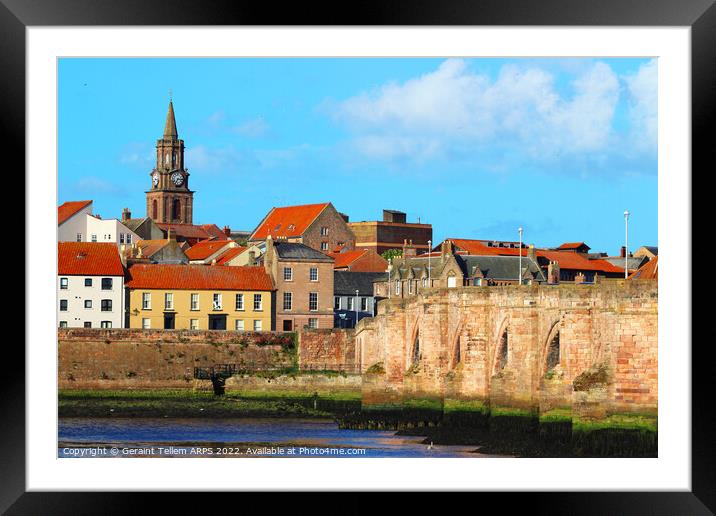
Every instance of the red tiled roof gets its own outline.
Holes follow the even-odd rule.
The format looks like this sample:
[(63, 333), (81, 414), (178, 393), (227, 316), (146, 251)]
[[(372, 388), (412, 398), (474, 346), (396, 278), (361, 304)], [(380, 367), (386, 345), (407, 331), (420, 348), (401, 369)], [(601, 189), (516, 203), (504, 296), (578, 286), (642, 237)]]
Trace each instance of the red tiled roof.
[(368, 251), (367, 249), (356, 249), (358, 250), (353, 250), (335, 253), (326, 253), (330, 256), (335, 259), (334, 265), (334, 269), (344, 268), (349, 266), (358, 259), (364, 256)]
[(129, 279), (126, 284), (129, 288), (158, 289), (202, 290), (241, 290), (272, 291), (273, 287), (271, 279), (263, 267), (254, 266), (225, 267), (201, 265), (153, 264), (138, 264), (130, 267), (128, 273)]
[(137, 241), (136, 245), (141, 249), (143, 257), (148, 258), (150, 257), (160, 250), (169, 243), (169, 240), (163, 239), (149, 239), (145, 240), (141, 240)]
[[(612, 264), (605, 260), (599, 259), (590, 259), (580, 254), (569, 251), (559, 251), (553, 250), (535, 249), (536, 256), (559, 262), (560, 269), (571, 269), (587, 271), (594, 271), (610, 273), (623, 273), (623, 269)], [(487, 246), (485, 240), (450, 239), (458, 248), (467, 252), (467, 254), (489, 256), (493, 255), (506, 256), (517, 256), (521, 253), (519, 248), (513, 248), (495, 247)], [(522, 256), (527, 256), (528, 249), (522, 247)]]
[(58, 207), (58, 226), (63, 223), (72, 216), (88, 205), (92, 203), (92, 200), (85, 200), (81, 201), (69, 201), (64, 203)]
[(59, 242), (58, 247), (58, 275), (67, 275), (106, 276), (123, 276), (124, 272), (117, 245), (113, 243), (64, 242)]
[(190, 224), (179, 224), (157, 223), (157, 226), (165, 232), (169, 229), (171, 229), (172, 234), (179, 237), (201, 239), (210, 239), (213, 235), (209, 233), (206, 229), (201, 226)]
[(629, 275), (628, 279), (658, 279), (658, 256), (657, 256), (647, 262), (634, 272)]
[(226, 247), (233, 241), (229, 240), (204, 240), (197, 243), (186, 251), (185, 252), (186, 256), (191, 260), (204, 260)]
[(330, 203), (315, 204), (273, 208), (249, 238), (249, 240), (264, 240), (270, 234), (274, 239), (278, 237), (296, 237), (302, 235), (316, 218)]
[(203, 224), (199, 226), (204, 229), (207, 233), (217, 239), (226, 240), (231, 240), (217, 225), (213, 224)]
[(588, 248), (584, 242), (569, 242), (561, 244), (558, 248), (559, 249), (576, 249), (580, 247), (584, 246)]
[(234, 247), (230, 248), (221, 254), (216, 260), (216, 265), (224, 265), (248, 249), (248, 247)]

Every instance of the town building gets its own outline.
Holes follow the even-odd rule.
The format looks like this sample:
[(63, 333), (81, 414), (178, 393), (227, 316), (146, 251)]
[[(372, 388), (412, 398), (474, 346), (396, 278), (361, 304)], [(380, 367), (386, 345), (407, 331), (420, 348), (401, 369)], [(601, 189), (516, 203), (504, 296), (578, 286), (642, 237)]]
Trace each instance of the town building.
[(642, 246), (634, 252), (634, 256), (637, 257), (645, 256), (650, 260), (656, 258), (658, 255), (658, 246)]
[(58, 326), (62, 328), (122, 328), (124, 321), (124, 268), (121, 261), (118, 247), (112, 243), (58, 242), (57, 313)]
[(330, 202), (326, 203), (272, 208), (249, 237), (249, 243), (255, 243), (266, 240), (270, 234), (275, 242), (280, 240), (290, 243), (300, 243), (319, 251), (326, 253), (339, 249), (353, 250), (355, 243), (355, 237), (348, 225), (348, 217), (338, 212)]
[(58, 242), (93, 242), (114, 243), (118, 245), (130, 245), (140, 239), (139, 235), (134, 232), (117, 219), (103, 219), (98, 215), (92, 214), (92, 201), (70, 201), (58, 206)]
[(222, 240), (213, 239), (198, 242), (189, 248), (186, 252), (186, 254), (192, 264), (215, 264), (217, 259), (228, 250), (240, 247), (232, 240), (223, 239)]
[(211, 239), (228, 240), (228, 239), (222, 230), (214, 224), (204, 224), (200, 225), (188, 224), (172, 224), (158, 223), (157, 225), (162, 232), (164, 239), (171, 232), (172, 236), (180, 243), (185, 243), (190, 247), (194, 245), (199, 241)]
[(374, 282), (385, 280), (386, 272), (355, 272), (344, 270), (334, 270), (334, 326), (340, 328), (355, 328), (356, 322), (366, 317), (371, 317), (375, 315), (377, 301), (374, 294)]
[(185, 166), (184, 157), (184, 142), (178, 136), (173, 104), (170, 100), (162, 138), (158, 139), (156, 145), (156, 165), (150, 173), (151, 187), (146, 193), (146, 212), (148, 217), (159, 223), (192, 224), (193, 216), (193, 196), (194, 192), (189, 189), (189, 173)]
[(383, 272), (387, 270), (388, 262), (381, 256), (371, 249), (364, 249), (359, 248), (351, 250), (343, 250), (336, 252), (327, 254), (335, 259), (334, 268), (336, 270), (359, 272)]
[(151, 240), (140, 240), (135, 244), (125, 249), (123, 256), (125, 260), (126, 265), (131, 265), (135, 263), (176, 264), (189, 264), (189, 259), (177, 241), (170, 236), (170, 238)]
[(196, 329), (250, 331), (268, 331), (272, 328), (273, 296), (273, 287), (271, 279), (263, 267), (222, 267), (198, 265), (171, 265), (137, 264), (128, 268), (128, 299), (129, 327), (148, 329)]
[(374, 250), (377, 254), (381, 254), (390, 249), (400, 249), (405, 240), (412, 241), (419, 253), (431, 250), (428, 242), (432, 240), (432, 225), (418, 222), (408, 223), (406, 213), (394, 210), (383, 210), (383, 221), (372, 221), (352, 222), (348, 224), (355, 235), (357, 248)]
[(332, 328), (334, 322), (333, 305), (334, 283), (334, 259), (302, 243), (279, 240), (275, 242), (269, 235), (266, 240), (266, 251), (262, 257), (263, 265), (273, 280), (276, 290), (275, 329), (279, 331), (295, 331), (306, 326), (312, 328)]
[(136, 234), (143, 240), (159, 240), (167, 237), (166, 235), (152, 219), (148, 217), (138, 218), (132, 218), (130, 210), (128, 208), (124, 208), (122, 214), (121, 222), (128, 228)]
[(238, 246), (230, 248), (222, 253), (216, 260), (216, 265), (231, 266), (235, 266), (256, 265), (262, 253), (262, 251), (260, 247), (256, 245), (251, 245), (247, 247)]

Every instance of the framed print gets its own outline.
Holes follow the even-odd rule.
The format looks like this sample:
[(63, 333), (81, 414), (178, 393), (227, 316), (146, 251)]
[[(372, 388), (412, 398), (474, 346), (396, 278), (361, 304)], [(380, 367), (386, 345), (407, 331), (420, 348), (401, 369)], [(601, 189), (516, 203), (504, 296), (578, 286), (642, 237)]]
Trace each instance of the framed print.
[[(17, 513), (41, 511), (48, 504), (68, 513), (110, 500), (120, 512), (131, 506), (123, 497), (85, 498), (67, 491), (529, 491), (545, 507), (558, 497), (565, 512), (708, 513), (714, 506), (704, 348), (691, 345), (691, 170), (705, 167), (713, 109), (715, 9), (711, 2), (609, 5), (557, 1), (489, 4), (422, 3), (421, 10), (391, 3), (360, 4), (349, 19), (330, 11), (176, 3), (171, 10), (134, 3), (6, 3), (3, 7), (3, 84), (9, 148), (26, 150), (16, 170), (26, 170), (26, 349), (8, 369), (4, 455), (4, 506)], [(47, 237), (47, 224), (58, 224), (55, 238)]]

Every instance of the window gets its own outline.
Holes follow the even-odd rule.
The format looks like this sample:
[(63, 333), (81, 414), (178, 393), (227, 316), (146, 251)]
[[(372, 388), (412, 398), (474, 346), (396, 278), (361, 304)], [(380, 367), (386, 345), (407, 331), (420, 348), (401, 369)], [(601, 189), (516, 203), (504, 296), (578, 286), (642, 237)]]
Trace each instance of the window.
[(260, 320), (254, 320), (253, 323), (253, 330), (259, 332), (257, 331), (262, 331), (262, 321)]
[(328, 234), (328, 228), (326, 227), (321, 227), (320, 234), (322, 236), (327, 236)]
[(76, 237), (76, 241), (78, 242), (82, 242), (82, 235), (81, 233), (77, 233)]
[(86, 300), (85, 299), (84, 304), (85, 309), (91, 309), (92, 307), (92, 300)]
[(312, 281), (318, 281), (318, 269), (315, 267), (311, 267), (309, 273), (309, 280)]
[(318, 319), (316, 318), (309, 318), (308, 323), (309, 328), (313, 329), (317, 329), (318, 327)]
[(321, 243), (321, 250), (324, 251), (328, 251), (328, 242), (324, 242), (326, 241), (322, 242)]
[(104, 290), (112, 290), (113, 281), (112, 278), (102, 278), (101, 283), (101, 289)]
[(366, 312), (367, 310), (367, 299), (366, 297), (362, 297), (361, 300), (361, 311)]
[(120, 244), (124, 244), (125, 242), (125, 235), (124, 233), (120, 233)]
[(352, 297), (348, 297), (347, 300), (347, 310), (351, 311), (354, 310), (354, 298)]
[(150, 310), (151, 308), (151, 293), (145, 292), (146, 293), (142, 293), (142, 309), (146, 310)]
[(112, 322), (110, 321), (101, 321), (101, 328), (103, 328), (107, 329), (112, 328)]
[(63, 299), (61, 300), (60, 301), (60, 311), (67, 311), (68, 307), (68, 301), (64, 299)]
[(173, 202), (172, 207), (172, 218), (176, 220), (180, 219), (181, 208), (181, 204), (179, 199), (175, 199)]
[(191, 293), (190, 300), (190, 309), (194, 311), (199, 310), (199, 294), (197, 293)]
[(283, 297), (283, 309), (286, 310), (292, 310), (292, 293), (290, 292), (284, 292)]
[(285, 320), (283, 320), (283, 331), (292, 331), (293, 325), (291, 320), (287, 319)]
[(284, 281), (292, 281), (292, 268), (290, 267), (284, 267), (283, 270), (283, 275)]
[(127, 244), (131, 244), (132, 242), (132, 237), (131, 233), (128, 233), (126, 236), (126, 242)]
[(194, 330), (198, 330), (199, 328), (199, 324), (198, 319), (190, 319), (190, 329)]
[(213, 310), (221, 310), (222, 308), (222, 294), (218, 294), (216, 293), (214, 294), (213, 295)]
[(59, 321), (59, 327), (62, 328), (67, 328), (67, 325), (68, 327), (67, 321)]
[(88, 321), (86, 322), (84, 322), (84, 328), (90, 328), (92, 327), (92, 323)]
[(96, 234), (92, 234), (91, 237), (91, 241), (93, 242), (97, 242), (97, 236)]
[(60, 289), (64, 289), (63, 290), (68, 288), (68, 278), (60, 278)]
[(457, 286), (457, 279), (455, 275), (450, 275), (447, 280), (447, 285), (449, 288), (453, 288)]
[(85, 278), (84, 283), (85, 287), (92, 287), (92, 278)]
[(244, 295), (242, 294), (236, 294), (235, 310), (240, 311), (244, 310)]
[(151, 327), (151, 320), (148, 318), (143, 318), (142, 321), (142, 328), (145, 329), (150, 329)]
[(312, 311), (317, 311), (318, 309), (318, 294), (314, 292), (310, 292), (312, 293), (309, 293), (309, 310)]
[(262, 309), (262, 295), (260, 294), (254, 294), (253, 307), (254, 311), (261, 311)]
[(105, 299), (101, 300), (101, 311), (106, 312), (111, 312), (112, 310), (112, 300), (110, 299)]
[(336, 310), (340, 310), (341, 303), (340, 302), (340, 298), (339, 296), (335, 296), (334, 299), (334, 309)]
[(244, 331), (244, 321), (242, 320), (236, 320), (235, 323), (235, 330), (238, 331)]
[(164, 306), (165, 304), (165, 310), (173, 310), (173, 293), (165, 293), (165, 301)]

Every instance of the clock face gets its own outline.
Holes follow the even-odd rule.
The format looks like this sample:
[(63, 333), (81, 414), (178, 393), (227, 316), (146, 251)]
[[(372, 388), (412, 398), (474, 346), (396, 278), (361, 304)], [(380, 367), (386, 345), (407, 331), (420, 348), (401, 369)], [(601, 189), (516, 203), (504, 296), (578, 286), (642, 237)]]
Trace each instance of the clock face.
[(153, 184), (155, 187), (158, 185), (159, 179), (159, 175), (156, 173), (155, 172), (152, 176), (152, 180)]
[(176, 172), (172, 174), (170, 178), (173, 183), (177, 186), (183, 185), (182, 184), (184, 180), (183, 176), (180, 172)]

